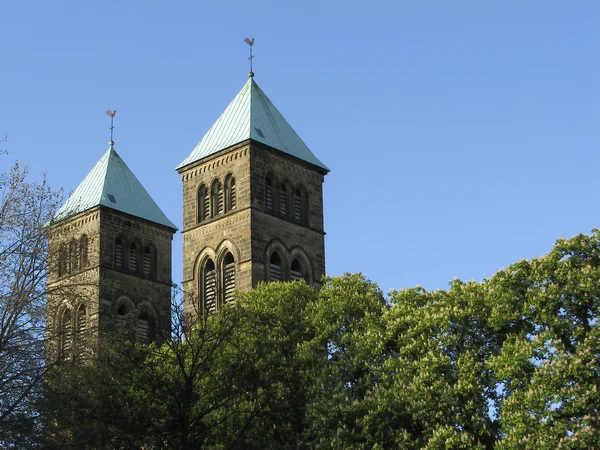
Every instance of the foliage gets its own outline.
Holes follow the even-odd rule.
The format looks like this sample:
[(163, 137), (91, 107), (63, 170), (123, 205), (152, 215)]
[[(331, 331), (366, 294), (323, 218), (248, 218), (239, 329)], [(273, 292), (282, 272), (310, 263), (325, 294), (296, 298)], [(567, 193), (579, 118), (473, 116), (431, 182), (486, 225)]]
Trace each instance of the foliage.
[(59, 193), (52, 191), (44, 179), (40, 182), (29, 182), (27, 168), (22, 168), (16, 163), (10, 172), (0, 175), (0, 445), (5, 448), (26, 448), (32, 446), (40, 430), (39, 416), (36, 404), (42, 394), (41, 383), (44, 372), (45, 304), (45, 293), (47, 246), (43, 226), (52, 217), (59, 199)]
[(453, 281), (447, 290), (428, 291), (418, 287), (391, 292), (386, 299), (377, 286), (359, 274), (326, 279), (318, 292), (301, 282), (262, 284), (249, 293), (238, 293), (236, 302), (211, 315), (201, 317), (190, 332), (159, 347), (115, 346), (89, 366), (63, 371), (53, 419), (65, 438), (58, 447), (71, 443), (77, 448), (272, 448), (439, 449), (596, 448), (600, 446), (599, 405), (600, 336), (598, 318), (600, 275), (600, 234), (596, 231), (558, 242), (547, 256), (514, 264), (482, 282)]

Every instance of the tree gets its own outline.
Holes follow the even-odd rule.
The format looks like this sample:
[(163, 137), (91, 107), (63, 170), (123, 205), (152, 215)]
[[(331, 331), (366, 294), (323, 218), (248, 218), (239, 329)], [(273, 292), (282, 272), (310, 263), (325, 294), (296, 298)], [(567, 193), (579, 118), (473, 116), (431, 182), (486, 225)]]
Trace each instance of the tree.
[(193, 327), (176, 326), (175, 338), (160, 347), (121, 346), (117, 354), (108, 352), (90, 366), (76, 367), (58, 383), (66, 409), (59, 406), (56, 418), (67, 439), (78, 448), (260, 449), (267, 448), (440, 449), (599, 448), (600, 381), (600, 335), (598, 317), (600, 298), (600, 231), (557, 242), (548, 256), (519, 262), (481, 282), (454, 280), (446, 290), (428, 291), (420, 287), (391, 292), (386, 299), (377, 286), (359, 274), (325, 279), (319, 292), (301, 282), (262, 284), (249, 293), (238, 293), (235, 302), (201, 318)]
[(44, 177), (40, 182), (28, 182), (28, 169), (15, 164), (11, 171), (0, 175), (0, 446), (24, 448), (32, 445), (40, 430), (39, 413), (35, 405), (42, 393), (41, 381), (44, 373), (45, 309), (45, 287), (47, 267), (47, 244), (43, 230), (44, 224), (52, 218), (61, 194), (50, 189)]

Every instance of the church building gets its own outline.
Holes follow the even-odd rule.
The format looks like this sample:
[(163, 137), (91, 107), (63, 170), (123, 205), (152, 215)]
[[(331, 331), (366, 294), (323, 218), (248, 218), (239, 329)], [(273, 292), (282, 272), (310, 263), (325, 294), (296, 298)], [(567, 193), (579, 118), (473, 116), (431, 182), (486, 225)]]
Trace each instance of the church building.
[[(301, 280), (318, 287), (325, 270), (322, 184), (329, 169), (314, 155), (256, 83), (251, 72), (248, 81), (190, 154), (177, 168), (183, 184), (183, 286), (185, 293), (185, 311), (189, 318), (211, 312), (234, 299), (234, 292), (249, 290), (261, 282)], [(50, 355), (75, 359), (87, 348), (94, 347), (103, 333), (127, 328), (140, 342), (162, 341), (170, 336), (172, 236), (178, 229), (163, 213), (115, 150), (112, 140), (107, 151), (47, 226), (49, 242), (48, 307), (48, 330), (60, 338), (48, 344)]]

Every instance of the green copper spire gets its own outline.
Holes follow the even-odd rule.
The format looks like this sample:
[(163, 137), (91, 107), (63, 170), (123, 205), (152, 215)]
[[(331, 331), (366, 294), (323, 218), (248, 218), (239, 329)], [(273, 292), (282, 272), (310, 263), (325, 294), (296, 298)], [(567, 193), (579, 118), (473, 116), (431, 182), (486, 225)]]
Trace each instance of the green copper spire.
[(329, 170), (310, 150), (252, 78), (254, 73), (250, 72), (250, 76), (248, 81), (192, 152), (177, 168), (178, 169), (214, 154), (221, 150), (249, 139), (259, 142), (305, 161), (329, 172)]
[(99, 205), (114, 209), (176, 230), (176, 226), (168, 219), (114, 149), (114, 144), (112, 139), (109, 143), (109, 149), (102, 157), (57, 213), (52, 222), (60, 221)]

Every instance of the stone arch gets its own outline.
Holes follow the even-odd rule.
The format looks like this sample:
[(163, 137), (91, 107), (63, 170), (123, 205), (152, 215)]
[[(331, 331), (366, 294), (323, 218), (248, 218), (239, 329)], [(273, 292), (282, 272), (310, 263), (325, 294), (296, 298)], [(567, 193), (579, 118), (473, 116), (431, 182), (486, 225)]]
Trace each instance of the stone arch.
[(158, 317), (152, 303), (147, 299), (142, 299), (138, 304), (137, 308), (136, 323), (136, 340), (141, 343), (148, 343), (155, 342), (157, 337), (157, 331), (159, 327)]
[(210, 218), (210, 214), (211, 210), (210, 205), (210, 200), (211, 196), (209, 187), (205, 183), (201, 183), (198, 187), (196, 193), (196, 207), (197, 223), (199, 223)]
[(211, 200), (210, 198), (211, 208), (211, 217), (215, 217), (220, 214), (224, 213), (224, 197), (223, 184), (217, 176), (211, 183), (210, 192)]
[(124, 269), (126, 266), (126, 258), (127, 252), (126, 250), (129, 243), (127, 238), (124, 233), (120, 233), (115, 236), (113, 252), (113, 259), (114, 267), (120, 269)]
[[(290, 268), (290, 278), (294, 279), (298, 279), (298, 270), (293, 270), (292, 267), (296, 261), (300, 264), (301, 268), (304, 269), (304, 273), (300, 272), (300, 278), (303, 278), (307, 284), (312, 285), (314, 282), (314, 270), (310, 259), (305, 251), (299, 246), (296, 246), (291, 249), (289, 254)], [(294, 274), (291, 272), (296, 272)]]
[(224, 240), (219, 245), (217, 249), (217, 261), (216, 259), (218, 273), (219, 299), (220, 305), (233, 300), (233, 292), (236, 288), (239, 277), (239, 270), (240, 252), (238, 247), (231, 240)]
[(158, 256), (156, 247), (152, 241), (147, 241), (141, 249), (141, 254), (142, 258), (141, 262), (142, 272), (146, 278), (155, 279), (157, 278)]
[(217, 254), (211, 247), (205, 247), (199, 254), (196, 260), (194, 268), (194, 278), (196, 279), (197, 301), (193, 303), (196, 305), (198, 313), (206, 313), (216, 311), (217, 303)]
[(265, 200), (264, 198), (265, 211), (273, 212), (277, 211), (278, 205), (278, 180), (275, 174), (269, 171), (265, 176)]
[(288, 270), (289, 266), (288, 261), (288, 250), (284, 243), (279, 239), (275, 238), (268, 243), (265, 249), (264, 261), (265, 271), (265, 281), (286, 281), (288, 278)]
[(237, 194), (235, 174), (230, 170), (226, 175), (224, 179), (224, 188), (225, 192), (224, 207), (224, 211), (228, 212), (236, 208), (237, 204)]
[(278, 212), (282, 217), (292, 218), (292, 211), (293, 199), (291, 194), (293, 190), (292, 184), (287, 179), (283, 179), (279, 184), (278, 189), (278, 195), (279, 205)]
[(124, 332), (128, 331), (126, 325), (131, 321), (136, 318), (131, 314), (135, 314), (136, 308), (134, 303), (131, 298), (127, 295), (121, 295), (115, 300), (114, 305), (115, 326), (115, 330), (120, 332)]

